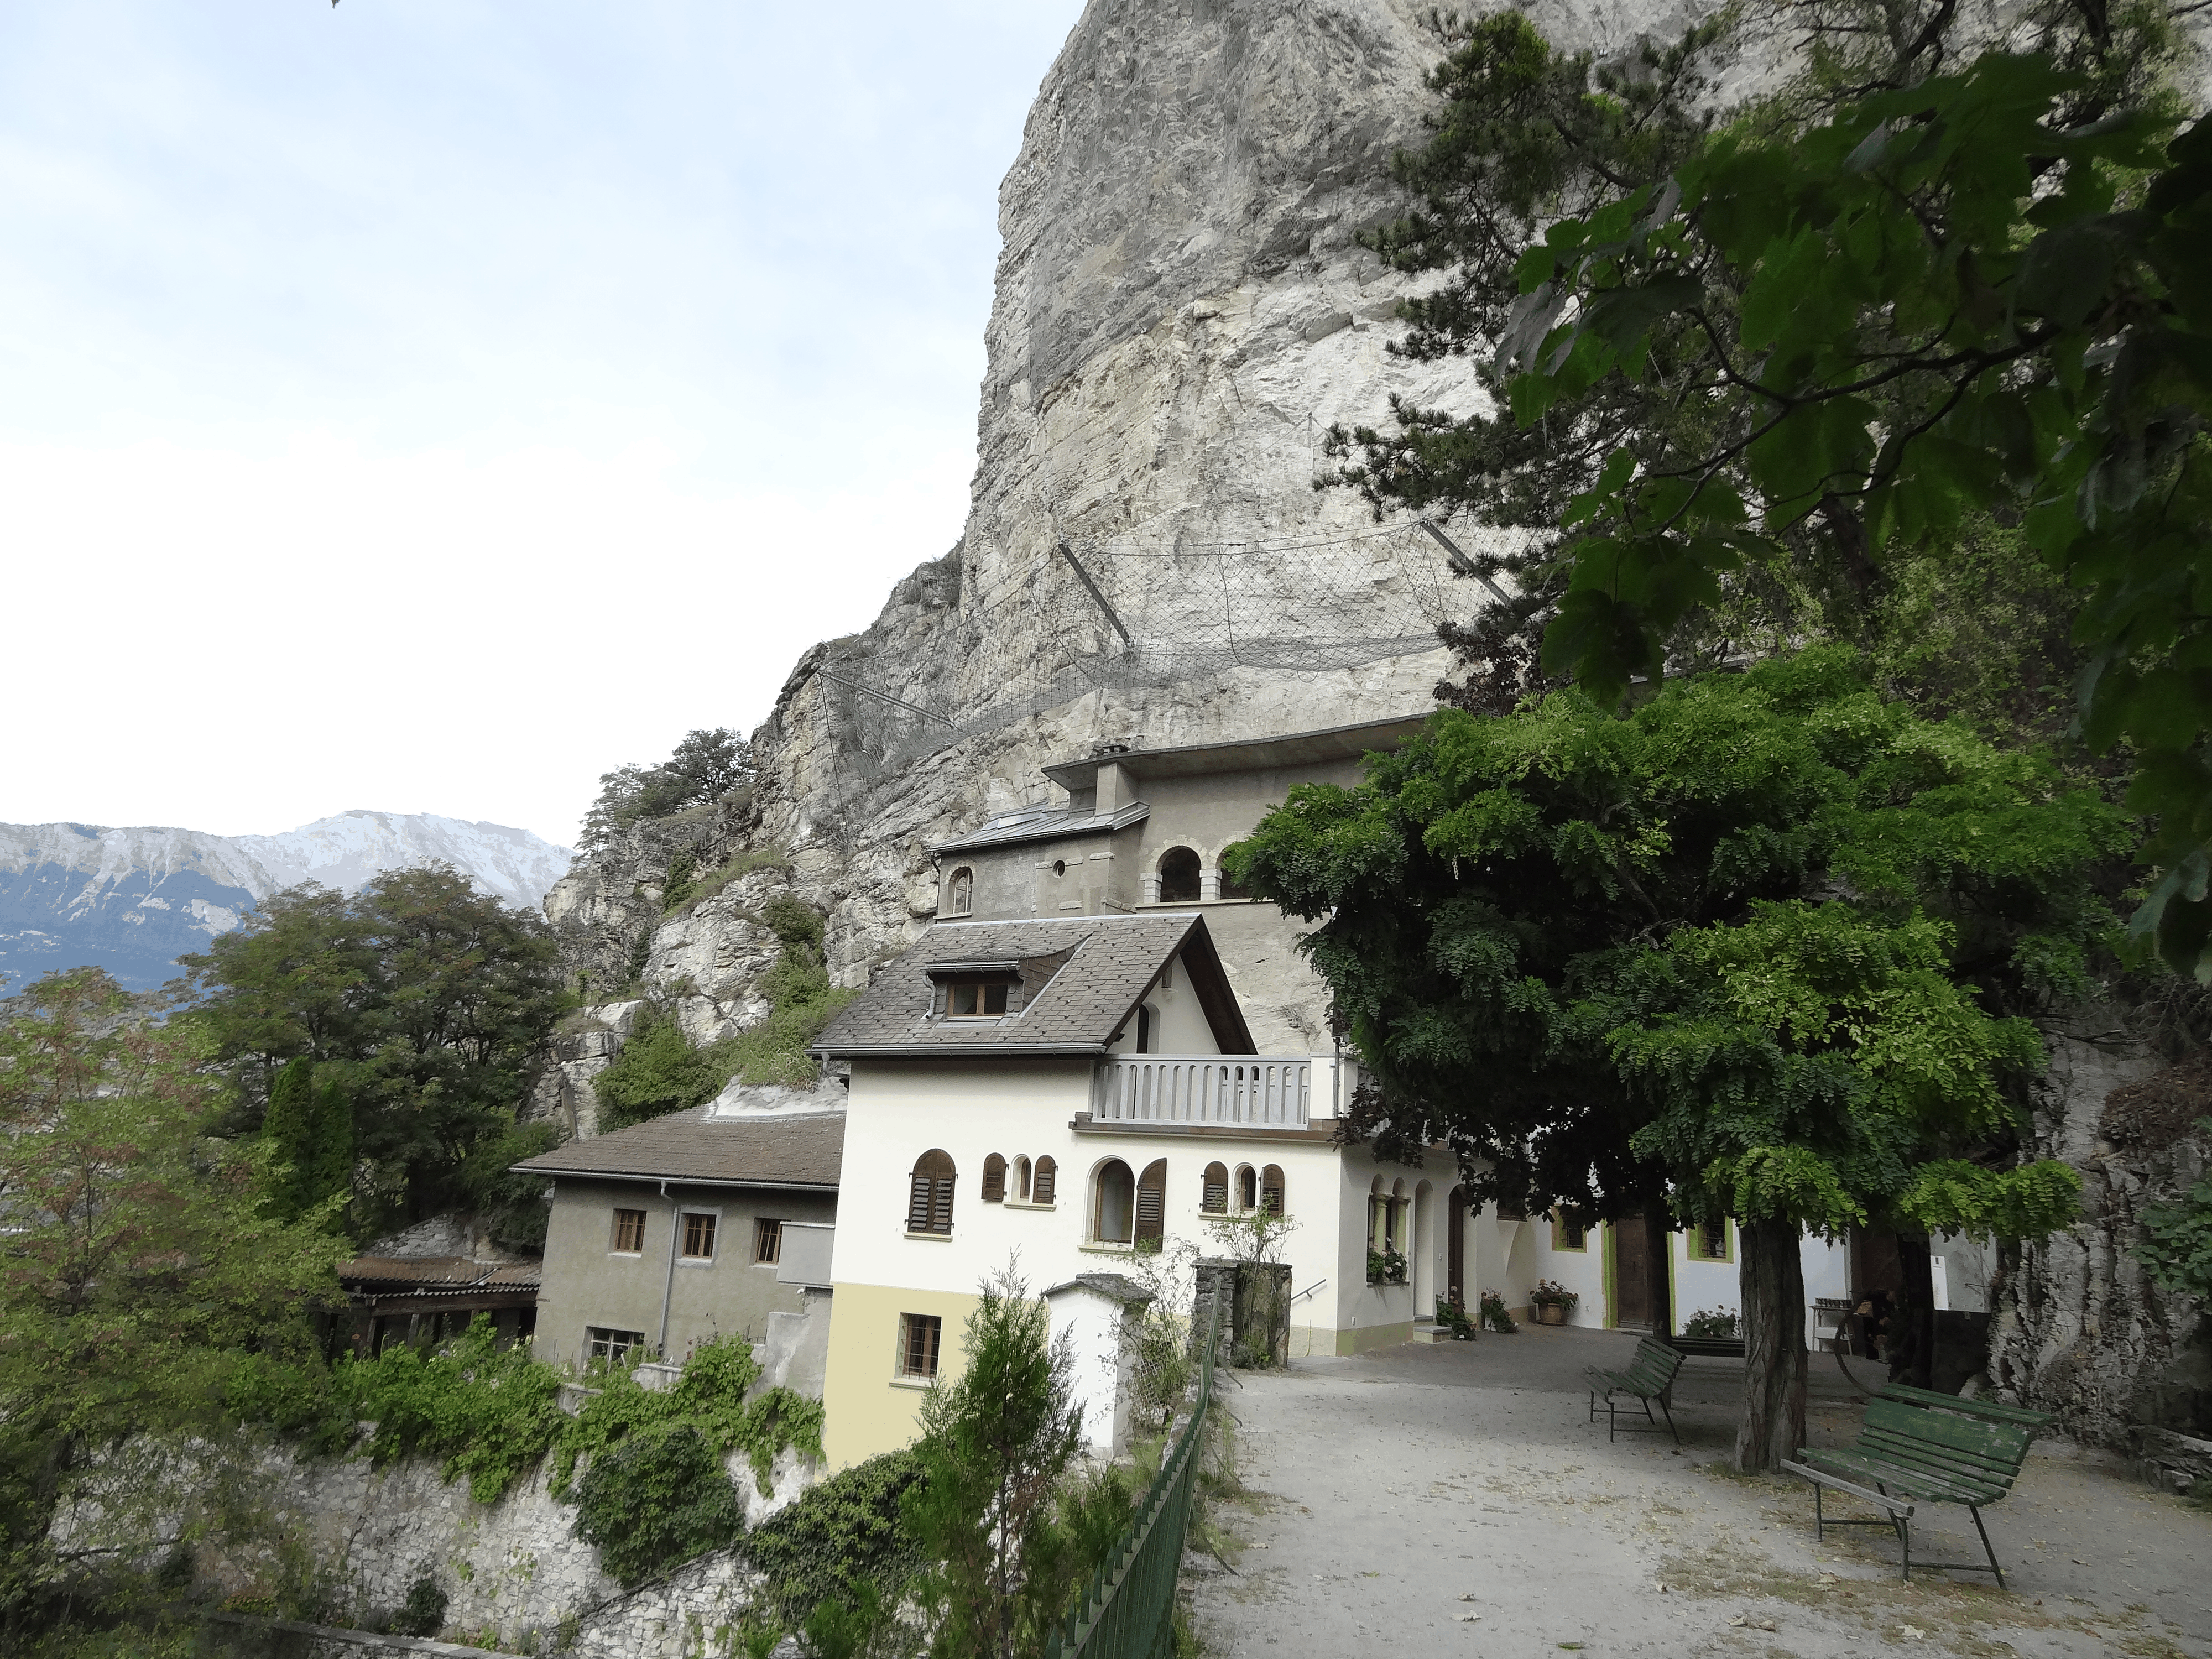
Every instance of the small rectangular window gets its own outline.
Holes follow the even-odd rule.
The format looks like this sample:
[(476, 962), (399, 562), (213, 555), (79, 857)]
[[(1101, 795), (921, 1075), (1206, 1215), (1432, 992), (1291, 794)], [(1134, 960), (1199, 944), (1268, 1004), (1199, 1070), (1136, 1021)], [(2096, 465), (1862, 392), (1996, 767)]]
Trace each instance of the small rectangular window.
[(1726, 1262), (1730, 1260), (1729, 1225), (1725, 1218), (1718, 1221), (1701, 1223), (1691, 1230), (1691, 1253), (1693, 1259), (1716, 1262)]
[(1519, 1200), (1510, 1200), (1502, 1196), (1496, 1200), (1496, 1217), (1500, 1221), (1518, 1222), (1526, 1219), (1524, 1206)]
[(613, 1212), (612, 1250), (617, 1253), (639, 1253), (642, 1251), (646, 1215), (644, 1210), (617, 1208)]
[(633, 1352), (643, 1348), (643, 1333), (602, 1328), (586, 1328), (586, 1347), (588, 1359), (618, 1364), (625, 1363)]
[(755, 1262), (772, 1264), (780, 1261), (783, 1223), (780, 1218), (758, 1218), (755, 1224)]
[(954, 1018), (980, 1018), (1002, 1015), (1006, 1012), (1008, 987), (1005, 982), (956, 981), (948, 988), (948, 1012)]
[(686, 1212), (683, 1218), (683, 1257), (687, 1260), (712, 1260), (714, 1252), (717, 1217), (710, 1212)]
[(1586, 1234), (1584, 1225), (1578, 1220), (1563, 1213), (1554, 1213), (1553, 1249), (1563, 1251), (1583, 1251), (1586, 1249)]
[(902, 1377), (927, 1380), (934, 1378), (938, 1370), (942, 1322), (941, 1316), (911, 1314), (900, 1315), (898, 1373)]

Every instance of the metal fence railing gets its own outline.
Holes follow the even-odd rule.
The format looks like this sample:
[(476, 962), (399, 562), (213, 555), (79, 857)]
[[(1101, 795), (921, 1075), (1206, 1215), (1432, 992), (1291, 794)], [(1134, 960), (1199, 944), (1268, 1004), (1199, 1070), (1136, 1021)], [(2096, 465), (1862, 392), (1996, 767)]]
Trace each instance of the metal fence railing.
[(1198, 1385), (1188, 1421), (1176, 1439), (1129, 1526), (1116, 1541), (1044, 1651), (1046, 1659), (1173, 1659), (1175, 1602), (1213, 1384), (1222, 1312), (1218, 1293), (1206, 1313), (1207, 1334), (1201, 1352)]

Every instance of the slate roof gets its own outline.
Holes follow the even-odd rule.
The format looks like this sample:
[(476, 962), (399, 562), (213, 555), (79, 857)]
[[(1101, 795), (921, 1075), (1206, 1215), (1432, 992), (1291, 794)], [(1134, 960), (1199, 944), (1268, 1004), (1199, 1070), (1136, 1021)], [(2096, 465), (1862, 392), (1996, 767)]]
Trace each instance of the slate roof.
[(1149, 805), (1139, 799), (1107, 814), (1086, 809), (1071, 810), (1065, 806), (1029, 806), (994, 816), (969, 834), (928, 846), (933, 854), (1092, 834), (1109, 833), (1143, 821), (1150, 815)]
[[(1179, 952), (1223, 1053), (1255, 1051), (1201, 916), (1191, 912), (1160, 911), (1075, 918), (934, 924), (914, 947), (882, 969), (868, 991), (830, 1021), (811, 1051), (825, 1058), (970, 1054), (1099, 1054), (1127, 1022), (1163, 967)], [(951, 1020), (934, 1017), (931, 963), (994, 960), (1039, 963), (1050, 978), (1025, 988), (1024, 1006), (1000, 1018)], [(1066, 959), (1054, 965), (1040, 962), (1064, 953)]]
[(765, 1115), (755, 1121), (714, 1111), (711, 1103), (588, 1139), (574, 1140), (512, 1167), (519, 1172), (546, 1176), (628, 1180), (679, 1180), (691, 1183), (837, 1189), (846, 1120), (842, 1113)]

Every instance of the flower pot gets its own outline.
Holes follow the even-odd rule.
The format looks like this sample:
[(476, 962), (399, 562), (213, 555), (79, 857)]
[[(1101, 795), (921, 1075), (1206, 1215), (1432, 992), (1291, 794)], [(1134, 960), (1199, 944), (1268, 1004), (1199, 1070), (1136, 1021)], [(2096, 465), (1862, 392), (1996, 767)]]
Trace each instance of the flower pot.
[(1534, 1310), (1538, 1322), (1547, 1325), (1562, 1326), (1566, 1322), (1567, 1308), (1559, 1304), (1544, 1304), (1537, 1307)]

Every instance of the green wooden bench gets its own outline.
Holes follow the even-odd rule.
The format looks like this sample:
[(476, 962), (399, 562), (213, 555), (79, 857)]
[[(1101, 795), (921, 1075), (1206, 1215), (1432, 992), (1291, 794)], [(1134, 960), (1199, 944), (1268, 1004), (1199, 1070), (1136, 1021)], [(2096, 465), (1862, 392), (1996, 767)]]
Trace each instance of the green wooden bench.
[[(1828, 1526), (1889, 1526), (1900, 1540), (1903, 1578), (1909, 1580), (1911, 1565), (1911, 1522), (1917, 1505), (1947, 1504), (1967, 1507), (1984, 1549), (1988, 1564), (1923, 1562), (1923, 1570), (1990, 1571), (2002, 1589), (2005, 1582), (1979, 1511), (2005, 1496), (2017, 1476), (2035, 1432), (2053, 1420), (2046, 1414), (1893, 1384), (1869, 1401), (1856, 1444), (1847, 1449), (1800, 1449), (1797, 1460), (1781, 1466), (1815, 1485), (1817, 1540)], [(1824, 1516), (1823, 1496), (1828, 1488), (1847, 1492), (1885, 1510), (1883, 1517), (1830, 1521)]]
[(1594, 1423), (1597, 1404), (1601, 1398), (1607, 1407), (1609, 1443), (1615, 1436), (1618, 1408), (1616, 1396), (1626, 1395), (1642, 1402), (1648, 1425), (1632, 1425), (1632, 1431), (1657, 1431), (1659, 1425), (1650, 1411), (1655, 1400), (1666, 1415), (1666, 1427), (1680, 1444), (1679, 1431), (1673, 1424), (1668, 1395), (1684, 1359), (1684, 1355), (1654, 1338), (1641, 1338), (1629, 1365), (1620, 1371), (1591, 1367), (1585, 1374), (1591, 1388), (1589, 1420)]

